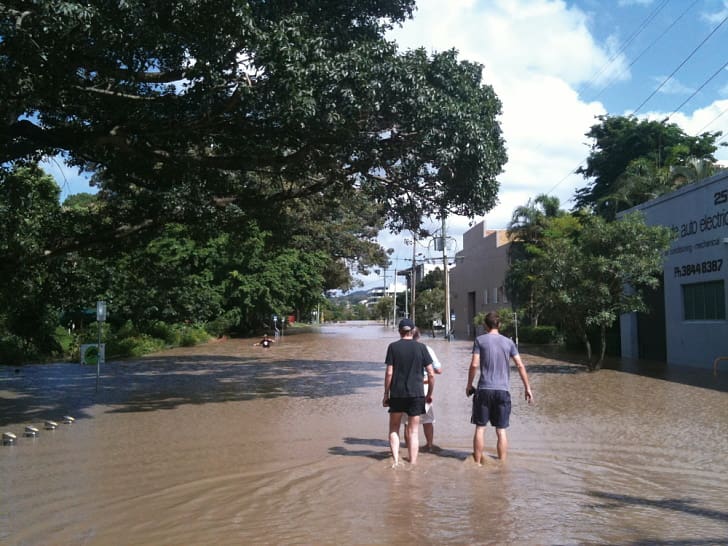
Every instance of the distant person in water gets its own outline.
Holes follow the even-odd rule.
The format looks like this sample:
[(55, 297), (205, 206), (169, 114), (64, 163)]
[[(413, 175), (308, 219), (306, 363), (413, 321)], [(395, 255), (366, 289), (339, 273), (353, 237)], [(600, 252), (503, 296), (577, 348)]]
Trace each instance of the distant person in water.
[(268, 334), (266, 332), (263, 337), (258, 343), (254, 344), (254, 346), (260, 346), (267, 349), (268, 348), (275, 342), (275, 340), (270, 338)]

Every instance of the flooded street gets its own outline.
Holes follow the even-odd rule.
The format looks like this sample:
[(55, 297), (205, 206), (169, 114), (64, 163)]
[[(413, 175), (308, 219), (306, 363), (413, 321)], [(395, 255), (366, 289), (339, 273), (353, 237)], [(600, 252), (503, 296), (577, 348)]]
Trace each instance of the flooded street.
[[(374, 323), (326, 325), (316, 332), (287, 335), (269, 350), (251, 346), (256, 340), (229, 340), (103, 365), (98, 393), (95, 367), (67, 364), (0, 368), (0, 431), (18, 434), (16, 445), (0, 447), (0, 544), (105, 544), (126, 545), (335, 543), (368, 544), (415, 543), (515, 544), (727, 544), (728, 535), (728, 370), (674, 372), (670, 376), (638, 373), (626, 366), (587, 373), (582, 366), (522, 352), (536, 401), (527, 406), (517, 373), (511, 375), (513, 400), (507, 464), (496, 462), (494, 429), (486, 430), (487, 464), (477, 468), (471, 461), (470, 400), (463, 394), (472, 341), (423, 338), (435, 351), (445, 367), (435, 386), (435, 453), (421, 453), (417, 466), (390, 467), (386, 409), (381, 407), (386, 346), (398, 336), (390, 329)], [(38, 438), (22, 437), (25, 424), (40, 427)], [(45, 418), (59, 422), (57, 430), (43, 430)], [(59, 423), (67, 413), (77, 419), (71, 425)]]

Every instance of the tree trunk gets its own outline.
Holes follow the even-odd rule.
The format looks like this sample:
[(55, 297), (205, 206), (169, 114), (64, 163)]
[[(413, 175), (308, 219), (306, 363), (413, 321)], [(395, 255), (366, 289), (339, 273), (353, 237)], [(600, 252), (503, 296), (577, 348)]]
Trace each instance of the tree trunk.
[(585, 345), (587, 352), (587, 360), (589, 363), (590, 370), (591, 368), (591, 363), (592, 353), (591, 344), (589, 340), (588, 336), (586, 332), (582, 332), (582, 338), (585, 344)]
[(597, 361), (594, 365), (593, 369), (597, 370), (601, 369), (605, 355), (606, 349), (606, 326), (602, 325), (600, 328), (600, 342), (601, 346), (599, 359)]

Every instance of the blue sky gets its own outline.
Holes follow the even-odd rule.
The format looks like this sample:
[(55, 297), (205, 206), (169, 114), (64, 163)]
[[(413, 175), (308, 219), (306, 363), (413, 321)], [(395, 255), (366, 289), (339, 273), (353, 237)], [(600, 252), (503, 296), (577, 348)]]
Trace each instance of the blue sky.
[[(569, 2), (558, 0), (420, 0), (413, 20), (389, 35), (404, 49), (423, 47), (433, 52), (456, 48), (462, 58), (484, 65), (483, 82), (493, 86), (503, 104), (501, 123), (510, 159), (500, 179), (499, 205), (484, 217), (475, 219), (494, 229), (506, 228), (514, 208), (541, 193), (558, 196), (564, 208), (571, 208), (574, 191), (586, 184), (584, 179), (572, 173), (586, 159), (589, 149), (586, 134), (598, 114), (635, 115), (660, 120), (667, 116), (689, 134), (720, 130), (728, 134), (728, 0), (584, 0)], [(407, 267), (403, 257), (411, 256), (411, 248), (402, 243), (406, 235), (381, 234), (381, 245), (395, 250), (397, 268)], [(458, 248), (471, 221), (465, 217), (448, 219), (448, 230)], [(382, 285), (382, 281), (373, 275), (362, 279), (367, 287)], [(728, 167), (728, 148), (724, 148), (715, 155)]]
[[(586, 133), (599, 114), (628, 115), (663, 119), (667, 116), (690, 134), (721, 130), (728, 136), (728, 0), (582, 0), (570, 2), (559, 0), (419, 0), (414, 18), (388, 34), (403, 49), (424, 47), (433, 52), (456, 48), (462, 58), (484, 65), (483, 82), (493, 86), (503, 104), (501, 123), (510, 158), (500, 179), (499, 205), (482, 218), (490, 229), (505, 228), (514, 208), (543, 192), (559, 197), (563, 207), (570, 208), (574, 190), (585, 185), (584, 179), (572, 173), (588, 155)], [(89, 190), (86, 180), (57, 161), (50, 161), (45, 168), (57, 178), (65, 195)], [(409, 234), (395, 235), (384, 233), (379, 238), (383, 246), (394, 249), (398, 268), (406, 268), (405, 258), (413, 253), (403, 242)], [(451, 217), (447, 226), (457, 248), (471, 220)], [(366, 286), (381, 286), (382, 280), (374, 275), (363, 279)], [(728, 166), (728, 148), (723, 148), (716, 156)], [(434, 230), (440, 225), (436, 221), (426, 223)]]

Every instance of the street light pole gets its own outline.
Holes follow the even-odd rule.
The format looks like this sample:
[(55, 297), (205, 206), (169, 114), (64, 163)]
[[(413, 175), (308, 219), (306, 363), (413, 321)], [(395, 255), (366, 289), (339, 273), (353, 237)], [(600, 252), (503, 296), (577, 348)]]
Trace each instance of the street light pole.
[(450, 302), (449, 273), (448, 268), (447, 247), (446, 216), (443, 211), (442, 220), (442, 242), (444, 277), (445, 315), (446, 322), (445, 337), (448, 342), (451, 338), (451, 325)]
[(416, 288), (416, 244), (417, 240), (416, 238), (416, 234), (413, 230), (412, 233), (413, 236), (412, 243), (413, 250), (412, 255), (412, 261), (411, 272), (412, 284), (411, 288), (412, 292), (411, 303), (411, 316), (412, 322), (416, 324), (415, 318), (416, 318), (415, 312)]
[(393, 316), (392, 314), (393, 322), (393, 327), (397, 323), (396, 318), (397, 302), (396, 297), (397, 299), (397, 285), (398, 281), (397, 268), (396, 263), (397, 265), (397, 259), (395, 256), (395, 261), (394, 280), (394, 284), (393, 307)]

